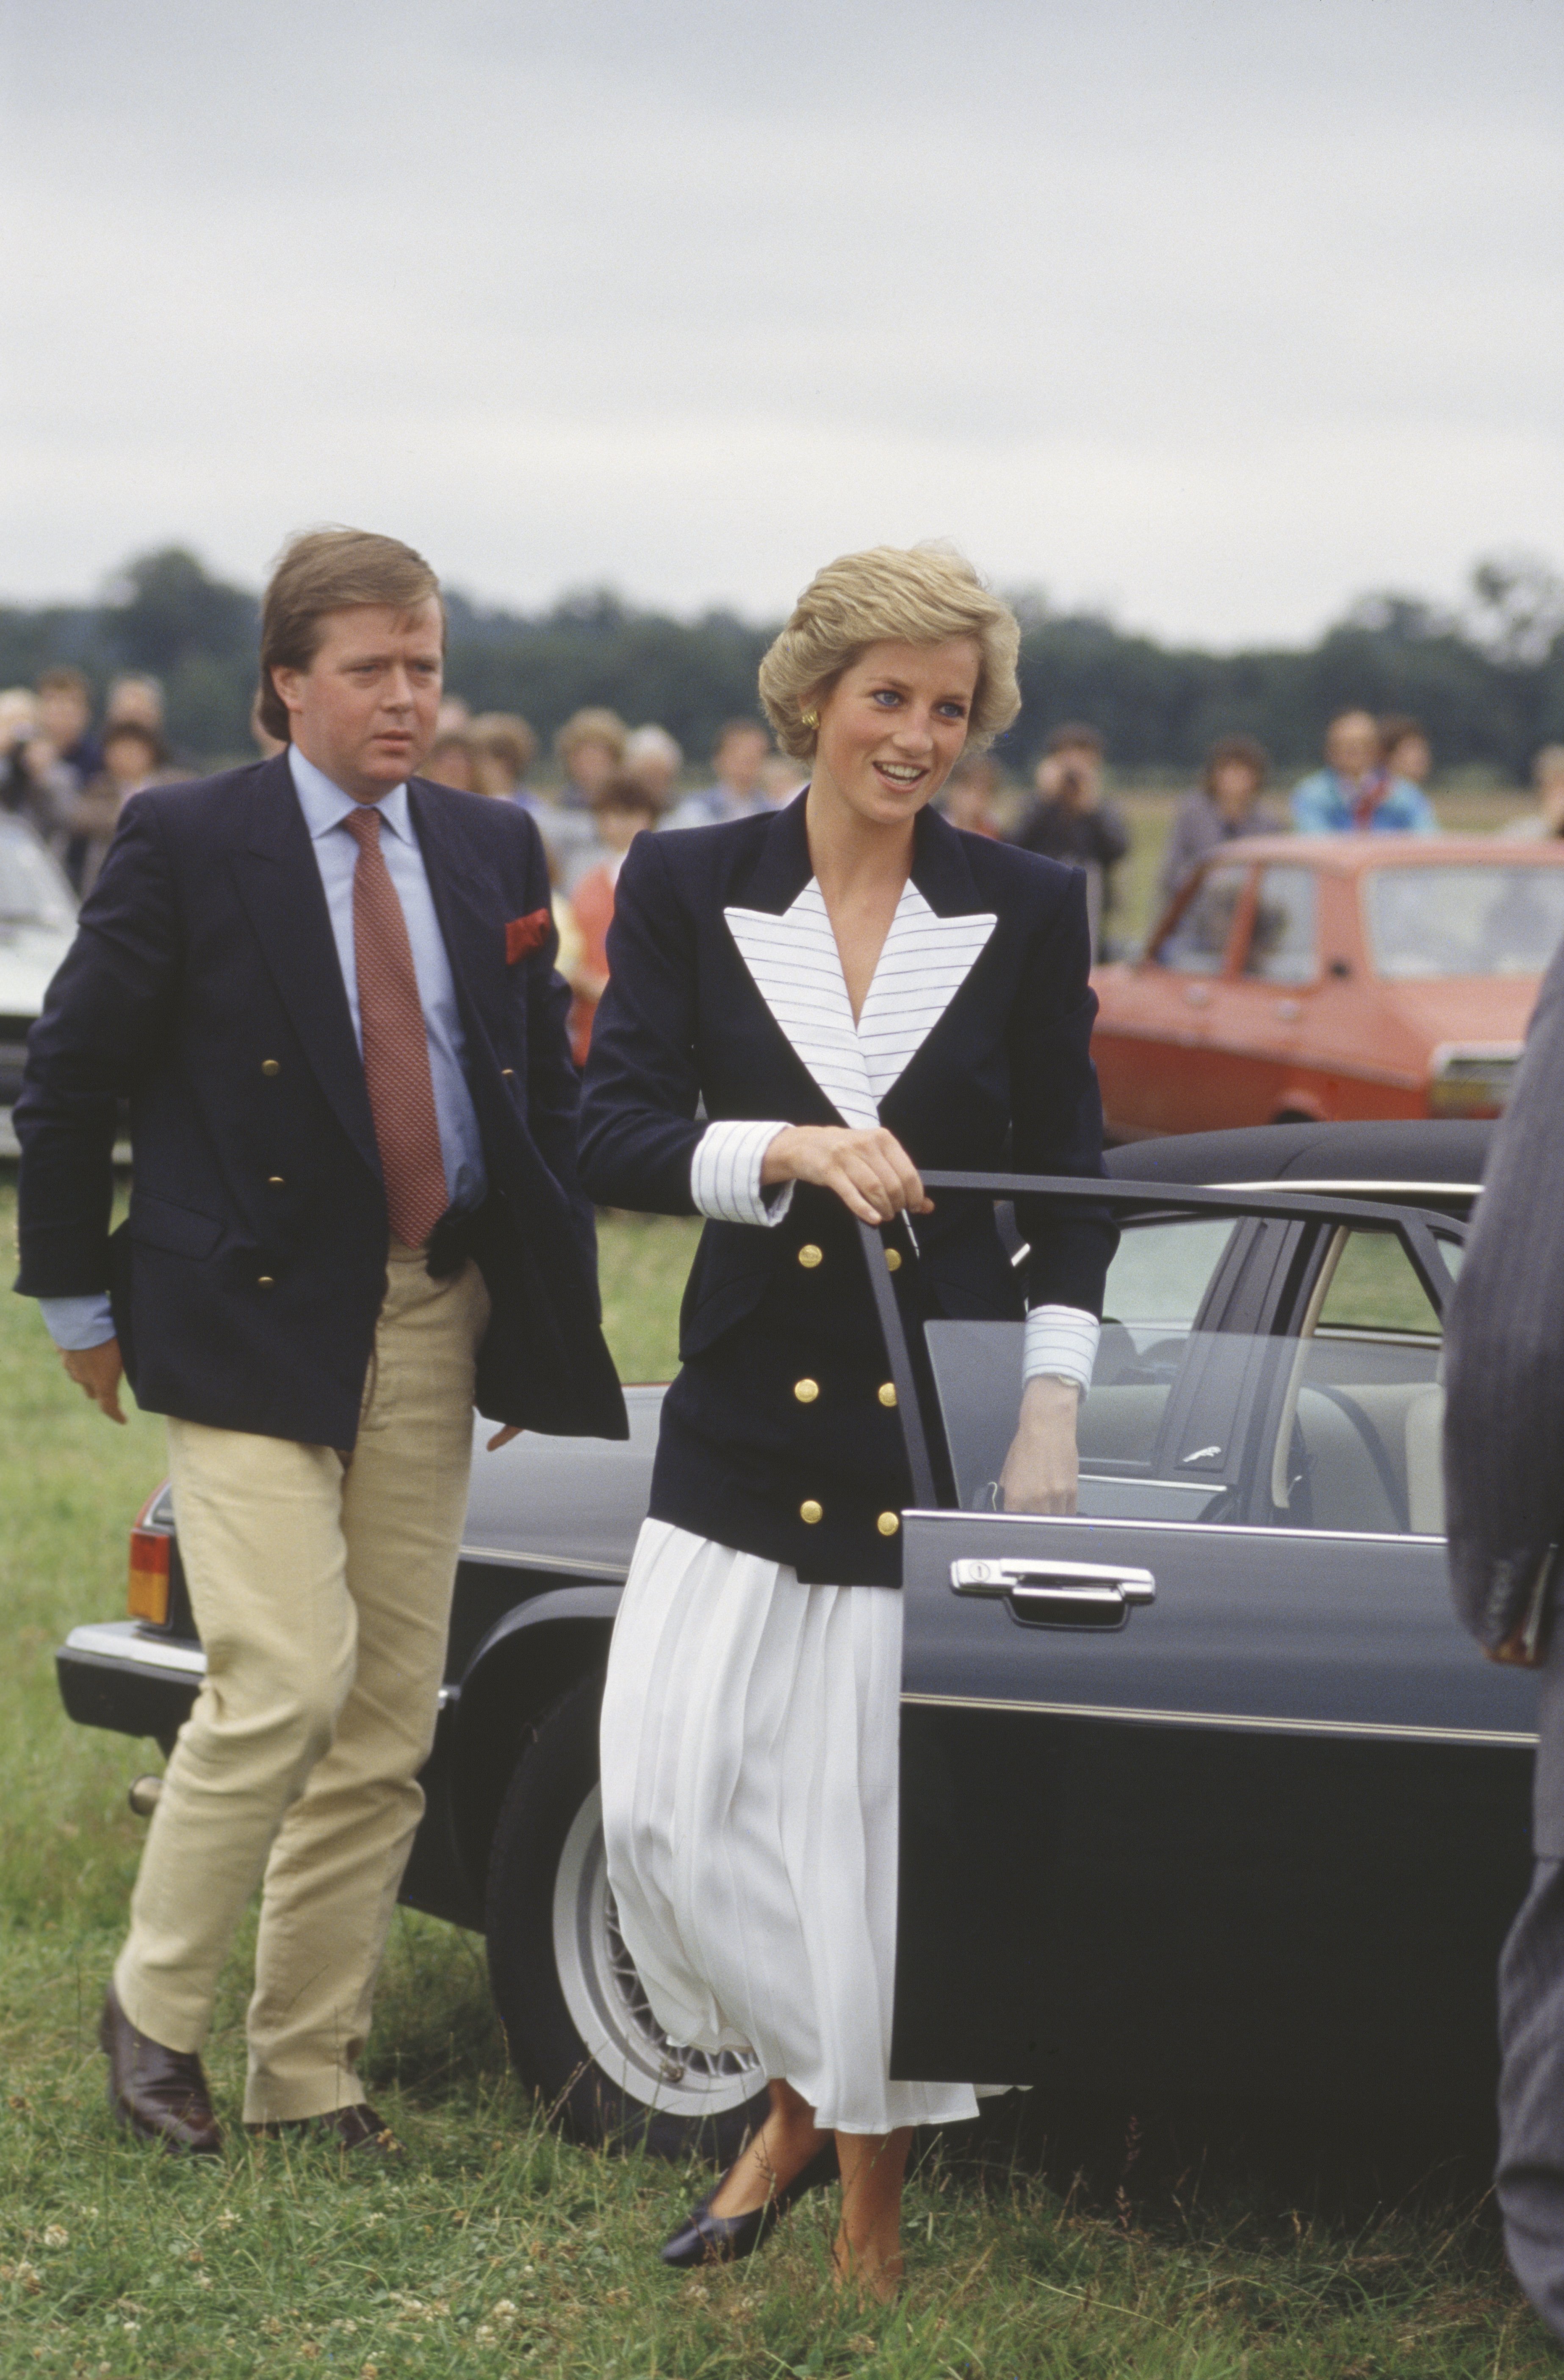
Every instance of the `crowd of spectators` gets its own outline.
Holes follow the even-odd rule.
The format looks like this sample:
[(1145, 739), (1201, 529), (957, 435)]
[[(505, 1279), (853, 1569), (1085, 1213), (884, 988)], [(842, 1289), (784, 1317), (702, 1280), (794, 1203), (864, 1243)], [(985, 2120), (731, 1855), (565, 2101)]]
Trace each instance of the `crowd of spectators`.
[[(545, 783), (538, 735), (518, 713), (478, 713), (455, 696), (446, 698), (425, 774), (439, 783), (525, 806), (540, 827), (553, 880), (562, 965), (574, 992), (570, 1036), (583, 1060), (607, 974), (606, 941), (619, 867), (637, 832), (673, 832), (753, 816), (793, 800), (805, 778), (757, 716), (732, 718), (717, 733), (705, 779), (691, 787), (685, 751), (664, 726), (652, 722), (632, 728), (611, 708), (578, 709), (557, 731)], [(1294, 830), (1305, 833), (1430, 833), (1438, 827), (1425, 787), (1433, 767), (1429, 738), (1417, 719), (1350, 708), (1332, 718), (1325, 733), (1323, 764), (1294, 784), (1286, 808), (1267, 795), (1273, 767), (1266, 748), (1249, 735), (1226, 735), (1209, 747), (1198, 783), (1178, 802), (1157, 868), (1154, 909), (1163, 911), (1213, 851), (1240, 838)], [(125, 803), (144, 787), (192, 773), (169, 746), (161, 684), (148, 674), (122, 674), (108, 685), (101, 722), (94, 723), (91, 686), (78, 668), (48, 668), (32, 686), (0, 690), (0, 808), (24, 816), (60, 861), (79, 894), (91, 890)], [(1106, 740), (1094, 725), (1077, 720), (1052, 728), (1027, 790), (1016, 788), (993, 753), (969, 754), (952, 773), (940, 799), (951, 822), (1084, 868), (1095, 948), (1100, 956), (1115, 952), (1121, 870), (1133, 847), (1130, 818), (1108, 793)], [(1502, 830), (1511, 837), (1564, 837), (1564, 745), (1548, 745), (1535, 756), (1535, 810)], [(251, 732), (263, 757), (280, 749), (255, 714)]]
[(125, 801), (146, 785), (192, 773), (179, 765), (166, 740), (163, 689), (157, 678), (124, 674), (109, 683), (102, 723), (93, 727), (91, 686), (82, 671), (61, 665), (42, 672), (35, 687), (0, 690), (0, 808), (24, 816), (62, 864), (77, 892), (85, 893), (95, 880)]

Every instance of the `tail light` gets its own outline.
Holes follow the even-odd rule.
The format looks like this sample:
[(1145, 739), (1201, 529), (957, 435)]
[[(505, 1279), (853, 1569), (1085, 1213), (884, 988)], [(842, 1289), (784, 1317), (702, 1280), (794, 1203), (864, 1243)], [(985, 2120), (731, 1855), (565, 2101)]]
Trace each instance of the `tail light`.
[(129, 1616), (156, 1626), (166, 1626), (170, 1613), (172, 1537), (166, 1527), (149, 1525), (166, 1491), (162, 1486), (143, 1508), (129, 1534), (127, 1609)]

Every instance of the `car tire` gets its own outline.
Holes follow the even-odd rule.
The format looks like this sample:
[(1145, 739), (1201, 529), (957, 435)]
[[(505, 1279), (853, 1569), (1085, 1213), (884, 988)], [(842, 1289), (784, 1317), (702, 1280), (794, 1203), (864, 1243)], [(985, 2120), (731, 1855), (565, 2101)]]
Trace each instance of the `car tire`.
[(487, 1953), (491, 1991), (515, 2070), (577, 2139), (597, 2145), (641, 2144), (654, 2155), (681, 2159), (695, 2152), (727, 2165), (762, 2118), (767, 2105), (764, 2078), (752, 2056), (675, 2049), (658, 2027), (621, 1937), (607, 1877), (600, 1813), (598, 1730), (603, 1677), (598, 1672), (574, 1684), (529, 1730), (501, 1808), (492, 1840), (486, 1897)]

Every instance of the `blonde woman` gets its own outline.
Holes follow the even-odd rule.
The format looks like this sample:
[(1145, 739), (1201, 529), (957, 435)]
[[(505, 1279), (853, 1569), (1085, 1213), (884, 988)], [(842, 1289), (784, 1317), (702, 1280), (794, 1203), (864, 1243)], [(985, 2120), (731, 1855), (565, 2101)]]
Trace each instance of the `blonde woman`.
[(602, 1781), (610, 1872), (624, 1934), (660, 2022), (673, 2040), (713, 2051), (745, 2045), (763, 2060), (772, 2104), (762, 2131), (662, 2251), (675, 2265), (748, 2252), (793, 2196), (827, 2174), (832, 2136), (843, 2187), (838, 2272), (884, 2295), (898, 2280), (901, 2187), (912, 2126), (973, 2117), (972, 2087), (891, 2079), (889, 2055), (896, 1917), (901, 1511), (911, 1498), (894, 1398), (855, 1223), (876, 1224), (911, 1318), (1030, 1312), (1024, 1394), (1001, 1485), (1012, 1510), (1073, 1509), (1076, 1399), (1089, 1377), (1112, 1230), (1097, 1221), (1024, 1217), (1033, 1243), (1024, 1282), (1012, 1270), (986, 1201), (927, 1198), (919, 1166), (1100, 1172), (1100, 1106), (1087, 1050), (1094, 1011), (1082, 874), (949, 826), (930, 806), (962, 752), (982, 749), (1017, 713), (1015, 620), (961, 558), (941, 549), (879, 550), (839, 559), (817, 576), (762, 665), (759, 693), (782, 748), (812, 768), (807, 792), (782, 811), (634, 844), (623, 867), (582, 1109), (581, 1171), (589, 1194), (612, 1206), (709, 1217), (683, 1308), (682, 1368), (665, 1401), (651, 1500), (615, 1628), (602, 1716)]

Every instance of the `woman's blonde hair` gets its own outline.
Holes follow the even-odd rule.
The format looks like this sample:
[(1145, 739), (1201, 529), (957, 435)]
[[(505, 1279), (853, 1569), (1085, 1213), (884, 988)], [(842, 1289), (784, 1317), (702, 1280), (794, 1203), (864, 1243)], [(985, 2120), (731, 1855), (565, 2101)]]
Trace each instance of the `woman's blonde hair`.
[(905, 550), (884, 546), (840, 557), (817, 573), (762, 662), (758, 680), (760, 699), (784, 752), (802, 761), (813, 758), (818, 726), (805, 723), (805, 713), (817, 713), (843, 673), (875, 642), (892, 640), (929, 646), (964, 636), (978, 644), (980, 662), (965, 750), (982, 750), (1016, 718), (1022, 704), (1015, 675), (1020, 626), (1011, 608), (987, 588), (964, 555), (943, 545), (927, 544)]

